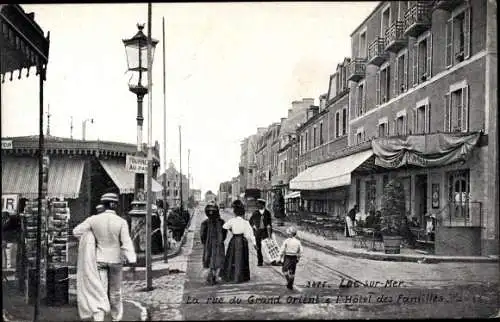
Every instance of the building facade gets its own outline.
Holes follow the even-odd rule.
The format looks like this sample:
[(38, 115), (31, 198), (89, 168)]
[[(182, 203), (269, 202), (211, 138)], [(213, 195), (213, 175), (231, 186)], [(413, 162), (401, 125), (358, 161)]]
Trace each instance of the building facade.
[[(423, 225), (428, 216), (433, 215), (437, 218), (435, 247), (435, 254), (458, 255), (479, 255), (498, 254), (498, 212), (497, 133), (496, 80), (491, 75), (491, 70), (496, 70), (496, 3), (484, 1), (411, 1), (381, 2), (351, 35), (352, 57), (347, 65), (348, 97), (348, 127), (346, 133), (347, 147), (316, 165), (300, 160), (306, 169), (291, 182), (291, 187), (318, 187), (329, 181), (331, 185), (346, 188), (349, 208), (358, 203), (362, 212), (379, 209), (384, 186), (392, 177), (403, 179), (408, 217), (414, 217)], [(301, 149), (306, 153), (318, 145), (311, 136), (311, 125), (322, 117), (318, 112), (301, 131)]]
[(164, 193), (166, 194), (166, 198), (170, 208), (179, 207), (181, 203), (181, 178), (182, 178), (182, 197), (183, 205), (186, 207), (189, 196), (189, 190), (188, 181), (187, 177), (183, 174), (181, 176), (179, 172), (175, 167), (172, 161), (170, 161), (169, 166), (164, 173), (159, 176), (159, 182), (163, 185), (164, 180), (166, 180), (166, 189)]
[(201, 194), (201, 190), (199, 189), (190, 189), (190, 196), (192, 196), (195, 202), (198, 203), (202, 201)]

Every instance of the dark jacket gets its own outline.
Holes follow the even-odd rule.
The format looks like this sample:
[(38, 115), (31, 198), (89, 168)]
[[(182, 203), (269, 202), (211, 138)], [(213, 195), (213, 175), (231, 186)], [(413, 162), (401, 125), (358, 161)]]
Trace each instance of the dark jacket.
[(264, 227), (260, 227), (260, 225), (261, 213), (257, 210), (253, 212), (250, 218), (249, 222), (252, 227), (256, 226), (257, 230), (262, 237), (262, 238), (266, 238), (270, 236), (268, 236), (267, 227), (269, 224), (271, 232), (272, 234), (272, 220), (271, 213), (266, 209), (265, 208), (263, 215), (263, 221)]
[(225, 256), (225, 252), (224, 241), (227, 234), (227, 230), (222, 228), (224, 220), (220, 218), (210, 218), (203, 221), (200, 227), (200, 235), (201, 241), (204, 246), (203, 257), (203, 267), (214, 269), (221, 268), (224, 262)]

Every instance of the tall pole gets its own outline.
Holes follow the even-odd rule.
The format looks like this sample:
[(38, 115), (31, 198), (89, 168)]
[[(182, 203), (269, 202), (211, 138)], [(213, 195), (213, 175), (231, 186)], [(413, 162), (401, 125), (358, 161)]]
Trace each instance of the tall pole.
[(166, 195), (167, 188), (167, 184), (166, 171), (167, 167), (166, 140), (166, 102), (166, 75), (165, 68), (166, 70), (165, 51), (165, 20), (162, 16), (162, 34), (163, 56), (163, 119), (163, 166), (164, 170), (163, 187), (163, 204), (164, 212), (163, 216), (164, 222), (163, 221), (164, 230), (163, 228), (164, 244), (164, 262), (167, 263), (168, 261), (168, 234), (167, 211), (167, 193)]
[(146, 290), (148, 291), (152, 289), (151, 244), (151, 232), (152, 210), (152, 204), (153, 200), (152, 191), (152, 84), (153, 86), (152, 77), (152, 58), (151, 41), (152, 19), (152, 6), (151, 2), (148, 2), (148, 32), (147, 53), (148, 75), (147, 73), (149, 90), (148, 101), (148, 158), (147, 191), (147, 203), (146, 226)]
[(42, 253), (41, 246), (42, 224), (42, 217), (43, 213), (42, 209), (43, 189), (43, 166), (44, 146), (43, 123), (43, 90), (45, 71), (41, 62), (37, 67), (40, 71), (39, 78), (39, 142), (38, 165), (39, 169), (38, 176), (38, 204), (37, 223), (36, 246), (36, 264), (35, 273), (36, 277), (35, 282), (35, 293), (34, 316), (34, 322), (38, 321), (39, 317), (39, 309), (41, 301), (41, 290), (40, 286), (41, 282), (41, 259)]
[(179, 177), (180, 181), (180, 207), (182, 213), (183, 207), (183, 194), (182, 175), (182, 148), (181, 131), (181, 127), (179, 124), (179, 149), (180, 167), (180, 173)]

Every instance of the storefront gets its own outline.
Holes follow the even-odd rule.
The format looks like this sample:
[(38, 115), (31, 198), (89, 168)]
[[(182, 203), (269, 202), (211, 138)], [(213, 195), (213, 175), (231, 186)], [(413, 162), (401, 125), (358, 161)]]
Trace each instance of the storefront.
[(373, 156), (372, 150), (366, 150), (348, 155), (320, 164), (310, 167), (302, 172), (296, 177), (290, 181), (290, 188), (294, 190), (299, 190), (303, 201), (303, 206), (305, 211), (313, 213), (322, 213), (330, 216), (343, 218), (347, 213), (352, 204), (351, 178), (356, 171), (368, 160)]
[(424, 231), (426, 222), (431, 216), (436, 218), (435, 237), (435, 254), (472, 256), (481, 255), (481, 238), (488, 226), (484, 218), (485, 186), (485, 161), (487, 157), (487, 147), (483, 136), (479, 133), (459, 133), (455, 134), (435, 133), (437, 134), (418, 135), (399, 138), (379, 139), (372, 141), (372, 147), (376, 156), (375, 163), (387, 170), (387, 172), (358, 179), (360, 198), (366, 201), (361, 203), (364, 211), (372, 200), (379, 208), (384, 185), (392, 178), (397, 177), (403, 180), (408, 218), (414, 218)]

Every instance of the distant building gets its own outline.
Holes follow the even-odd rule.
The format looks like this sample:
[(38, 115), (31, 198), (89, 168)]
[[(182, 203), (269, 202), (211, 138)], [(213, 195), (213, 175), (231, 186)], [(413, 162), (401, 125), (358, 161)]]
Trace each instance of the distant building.
[(193, 196), (195, 202), (201, 202), (202, 198), (201, 197), (201, 190), (199, 189), (190, 189), (190, 196)]
[(205, 202), (212, 201), (217, 201), (217, 196), (210, 190), (208, 190), (205, 194)]
[[(163, 180), (166, 180), (166, 198), (168, 203), (170, 207), (179, 207), (181, 198), (181, 188), (180, 173), (175, 167), (172, 161), (170, 161), (169, 166), (165, 173), (161, 174), (158, 180), (163, 185)], [(189, 193), (188, 181), (187, 177), (183, 173), (182, 178), (182, 198), (184, 205), (186, 205), (189, 197)]]

